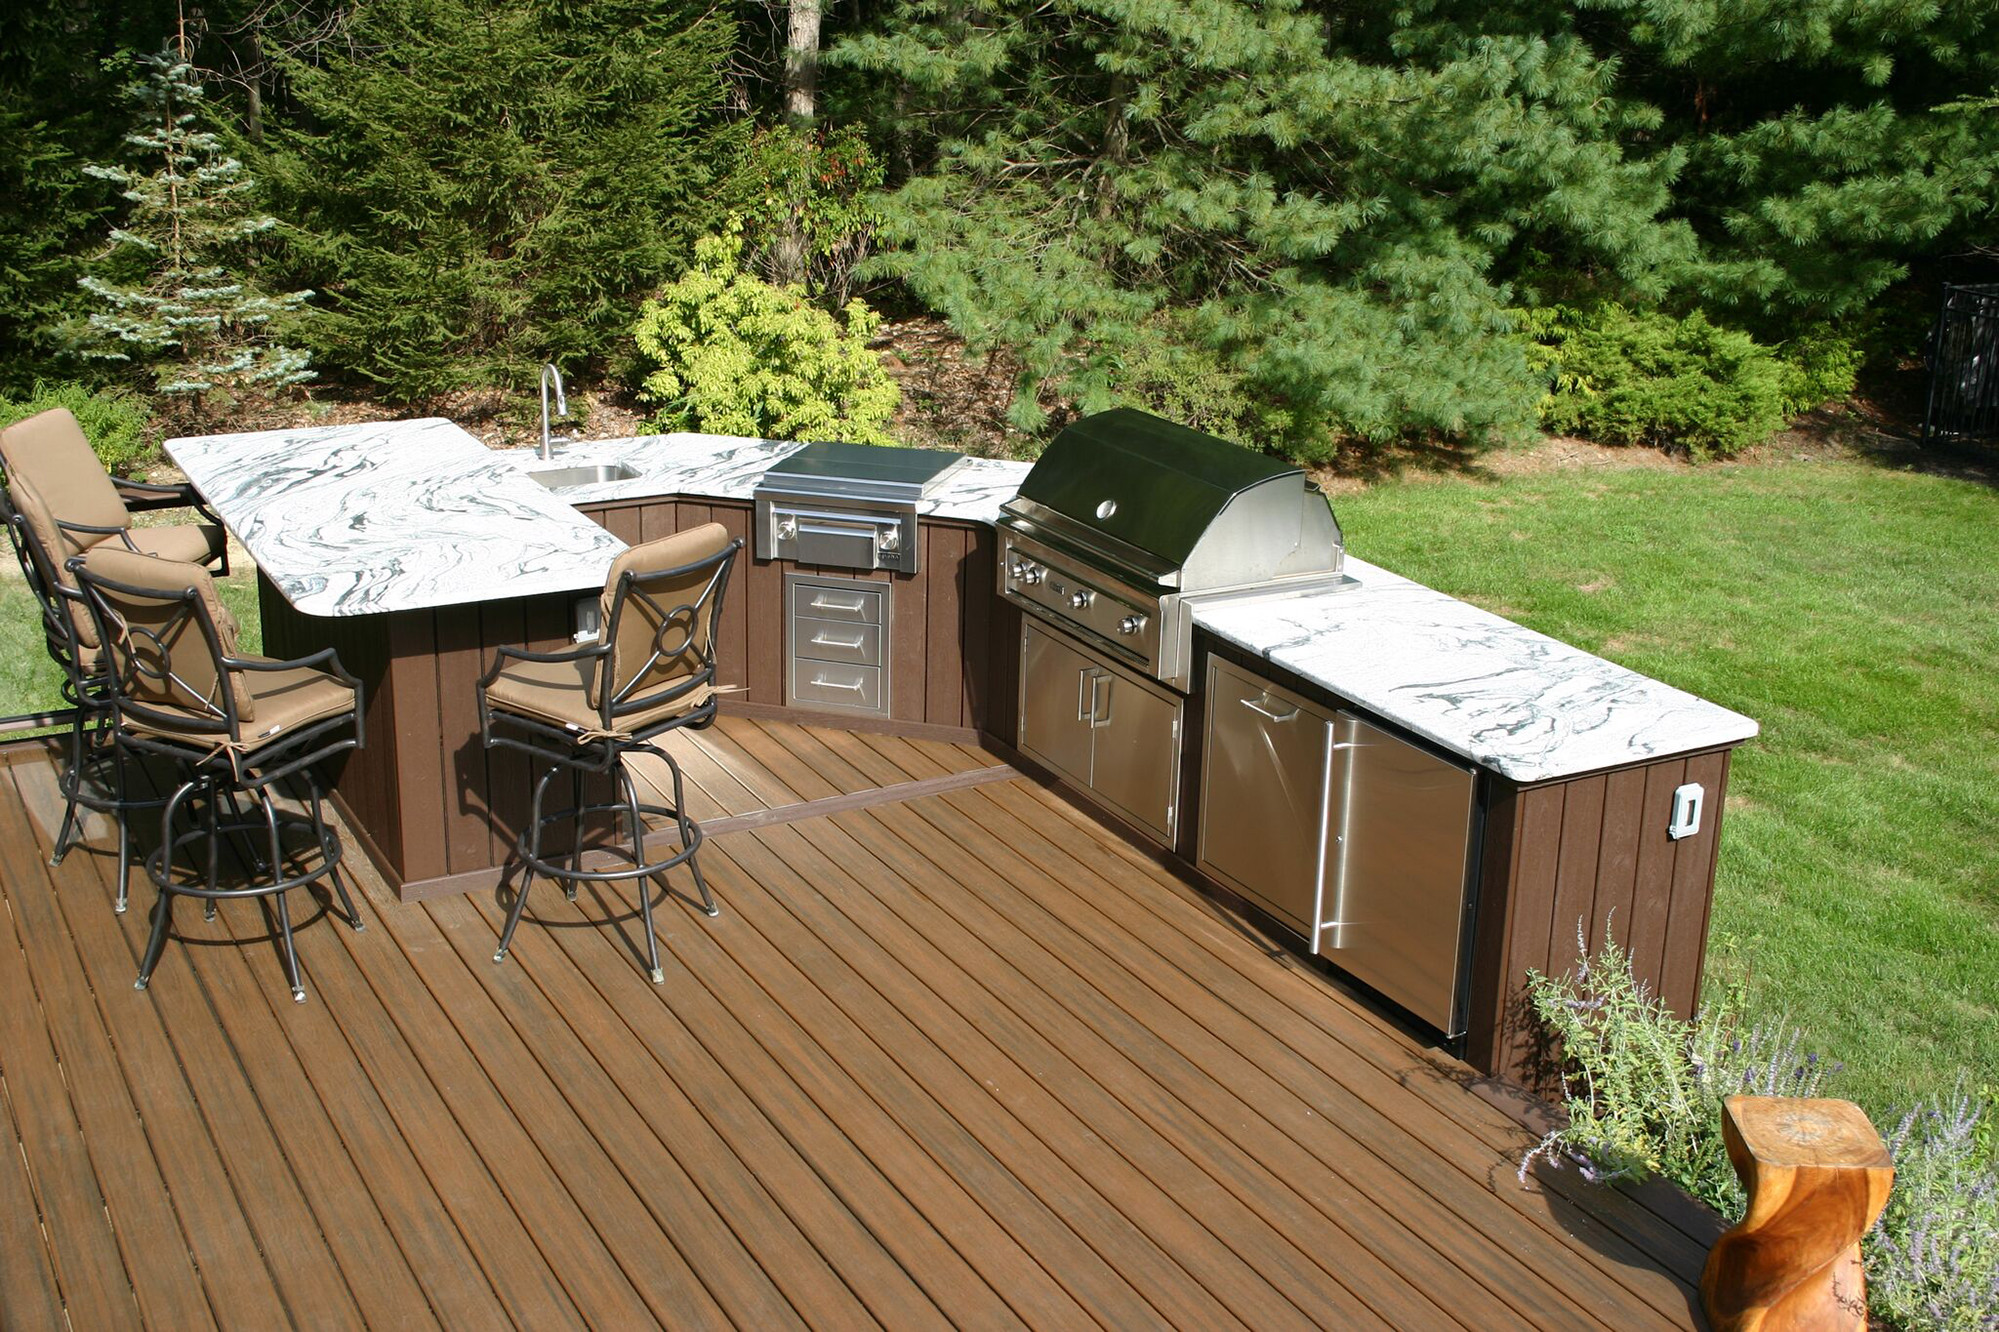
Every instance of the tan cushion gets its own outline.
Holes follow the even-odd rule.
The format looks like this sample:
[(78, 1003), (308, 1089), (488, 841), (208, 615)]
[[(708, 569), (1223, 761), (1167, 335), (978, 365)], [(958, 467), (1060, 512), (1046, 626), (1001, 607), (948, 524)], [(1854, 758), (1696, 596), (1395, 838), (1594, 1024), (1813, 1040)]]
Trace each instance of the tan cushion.
[(165, 559), (204, 564), (220, 556), (225, 542), (224, 530), (213, 524), (182, 524), (135, 527), (128, 530), (126, 540), (140, 552)]
[[(233, 671), (232, 681), (249, 692), (254, 702), (255, 724), (249, 722), (247, 713), (239, 713), (243, 746), (252, 749), (275, 741), (313, 723), (353, 711), (357, 704), (356, 690), (331, 675), (301, 666), (275, 671)], [(194, 744), (215, 744), (217, 736), (194, 728), (183, 730), (134, 717), (130, 722), (137, 730)], [(163, 710), (184, 712), (192, 722), (206, 718), (206, 714), (193, 709), (169, 707)], [(253, 656), (248, 660), (271, 660)]]
[[(131, 633), (112, 647), (135, 700), (155, 706), (187, 709), (198, 715), (206, 708), (219, 709), (224, 672), (192, 616), (176, 622), (181, 593), (194, 588), (214, 624), (223, 656), (237, 654), (237, 623), (221, 603), (209, 572), (198, 564), (159, 558), (127, 550), (121, 543), (106, 542), (86, 553), (83, 563), (88, 575), (143, 589), (148, 595), (131, 595), (100, 586), (98, 591), (117, 620), (148, 633)], [(256, 698), (242, 672), (227, 672), (239, 719), (246, 724), (256, 718)], [(129, 651), (138, 657), (138, 670), (126, 671), (122, 658)], [(163, 678), (170, 663), (172, 678)]]
[[(671, 681), (697, 674), (702, 668), (702, 654), (713, 637), (716, 599), (709, 599), (695, 625), (666, 626), (662, 634), (659, 616), (635, 593), (627, 598), (617, 629), (607, 673), (617, 695), (642, 669), (647, 676), (624, 696), (635, 699), (658, 692)], [(626, 549), (613, 564), (600, 599), (600, 624), (610, 633), (618, 584), (626, 572), (642, 575), (680, 567), (713, 557), (729, 546), (731, 538), (723, 524), (710, 523)], [(667, 614), (699, 597), (715, 571), (706, 570), (669, 583), (654, 583), (644, 593)], [(594, 707), (597, 702), (597, 680), (590, 681), (587, 701)], [(668, 653), (647, 666), (656, 646)]]
[(0, 430), (0, 465), (4, 465), (20, 511), (35, 528), (57, 566), (101, 541), (103, 537), (61, 533), (54, 520), (120, 529), (130, 525), (130, 516), (111, 478), (70, 411), (58, 407)]
[[(598, 659), (554, 663), (511, 660), (485, 693), (490, 706), (579, 731), (595, 731), (603, 724), (591, 695)], [(650, 725), (690, 711), (704, 704), (714, 691), (706, 684), (664, 704), (615, 719), (616, 728), (632, 734)], [(662, 681), (658, 688), (666, 688), (672, 681)]]

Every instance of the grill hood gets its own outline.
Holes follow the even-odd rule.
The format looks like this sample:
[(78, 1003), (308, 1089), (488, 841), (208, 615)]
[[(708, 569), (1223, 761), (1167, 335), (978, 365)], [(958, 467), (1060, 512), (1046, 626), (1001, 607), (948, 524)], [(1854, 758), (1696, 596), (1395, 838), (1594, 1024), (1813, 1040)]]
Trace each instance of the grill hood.
[(1185, 592), (1340, 570), (1343, 537), (1329, 505), (1299, 468), (1134, 409), (1116, 409), (1078, 420), (1056, 436), (1003, 510), (1015, 524), (1166, 588)]

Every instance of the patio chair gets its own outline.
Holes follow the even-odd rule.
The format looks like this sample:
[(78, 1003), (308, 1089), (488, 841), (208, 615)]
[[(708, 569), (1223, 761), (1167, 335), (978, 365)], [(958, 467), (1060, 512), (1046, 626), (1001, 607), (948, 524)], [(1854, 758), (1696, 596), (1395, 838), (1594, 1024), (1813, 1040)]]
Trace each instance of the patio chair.
[[(134, 987), (145, 990), (166, 944), (175, 897), (190, 896), (213, 903), (231, 898), (272, 898), (282, 959), (295, 1002), (304, 1000), (287, 898), (289, 890), (323, 880), (332, 887), (345, 920), (357, 932), (364, 927), (341, 874), (341, 839), (327, 822), (312, 764), (363, 744), (360, 682), (343, 670), (332, 648), (287, 661), (241, 654), (209, 573), (198, 564), (152, 557), (106, 541), (70, 562), (107, 649), (113, 742), (127, 756), (155, 755), (174, 761), (183, 779), (163, 803), (160, 844), (145, 863), (157, 893), (151, 934)], [(225, 883), (221, 877), (225, 838), (248, 872), (246, 883)], [(302, 812), (280, 811), (272, 797), (288, 779), (303, 789)], [(254, 806), (246, 817), (238, 796)]]
[[(534, 787), (530, 813), (516, 843), (522, 872), (493, 960), (504, 962), (536, 874), (558, 881), (572, 901), (578, 884), (637, 879), (650, 978), (664, 982), (652, 922), (651, 881), (684, 862), (689, 868), (708, 916), (719, 912), (696, 858), (704, 834), (686, 813), (681, 770), (672, 755), (654, 743), (673, 729), (706, 727), (715, 719), (715, 628), (741, 539), (731, 539), (723, 525), (713, 523), (628, 549), (614, 562), (601, 595), (598, 641), (571, 651), (548, 653), (502, 647), (478, 686), (483, 745), (522, 751), (547, 768)], [(586, 818), (621, 813), (630, 821), (631, 865), (583, 869)], [(662, 758), (672, 774), (672, 806), (642, 803), (623, 760), (636, 751)], [(674, 821), (680, 848), (659, 860), (647, 862), (645, 842), (647, 815)], [(573, 849), (560, 866), (544, 851), (543, 832), (550, 824), (574, 823)], [(611, 774), (622, 799), (586, 805), (582, 785), (588, 774)], [(548, 785), (565, 771), (571, 778), (570, 808), (543, 814)]]
[[(60, 586), (75, 590), (67, 571), (70, 560), (109, 540), (132, 552), (209, 565), (222, 575), (229, 573), (225, 532), (190, 485), (158, 485), (110, 476), (70, 411), (57, 407), (0, 430), (0, 457), (13, 503), (41, 543)], [(209, 522), (133, 527), (132, 512), (164, 507), (191, 507)], [(77, 637), (87, 648), (97, 648), (96, 628), (81, 601), (72, 601), (71, 610)]]
[[(83, 645), (75, 632), (77, 609), (88, 619), (82, 593), (58, 580), (54, 566), (31, 527), (14, 506), (6, 486), (0, 484), (0, 522), (5, 525), (28, 588), (40, 608), (46, 651), (62, 672), (61, 697), (72, 708), (65, 766), (58, 779), (66, 805), (49, 864), (61, 864), (80, 826), (79, 807), (113, 815), (118, 834), (115, 910), (123, 914), (127, 906), (130, 859), (130, 841), (126, 810), (159, 807), (162, 800), (130, 796), (121, 757), (110, 741), (111, 697), (103, 659), (98, 647)], [(94, 786), (90, 774), (105, 767), (109, 769)]]

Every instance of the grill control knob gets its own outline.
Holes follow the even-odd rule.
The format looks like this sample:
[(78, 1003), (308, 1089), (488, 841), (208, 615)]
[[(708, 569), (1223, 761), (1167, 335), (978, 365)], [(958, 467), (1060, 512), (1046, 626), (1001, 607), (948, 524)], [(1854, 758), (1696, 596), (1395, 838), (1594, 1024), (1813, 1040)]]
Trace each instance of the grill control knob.
[(1024, 582), (1030, 585), (1035, 585), (1041, 583), (1045, 575), (1045, 570), (1039, 566), (1029, 564), (1024, 567), (1021, 577)]
[(1129, 615), (1119, 621), (1119, 630), (1122, 634), (1131, 635), (1139, 633), (1144, 627), (1146, 622), (1145, 617), (1138, 615)]
[(878, 549), (883, 552), (895, 552), (899, 550), (901, 543), (901, 534), (900, 527), (881, 529), (878, 534)]
[(789, 517), (779, 519), (777, 526), (776, 533), (778, 540), (787, 541), (794, 540), (797, 535), (797, 519)]
[(1085, 588), (1074, 593), (1070, 598), (1070, 604), (1077, 609), (1085, 609), (1090, 606), (1094, 598), (1092, 593)]

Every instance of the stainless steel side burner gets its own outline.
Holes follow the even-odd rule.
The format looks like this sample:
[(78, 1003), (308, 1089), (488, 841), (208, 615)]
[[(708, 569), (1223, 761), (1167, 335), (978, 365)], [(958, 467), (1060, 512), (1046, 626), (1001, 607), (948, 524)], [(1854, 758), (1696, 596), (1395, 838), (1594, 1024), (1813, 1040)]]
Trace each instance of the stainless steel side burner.
[(770, 467), (753, 491), (756, 559), (780, 558), (823, 567), (915, 573), (919, 571), (918, 504), (966, 460), (965, 455), (918, 449), (815, 441)]

